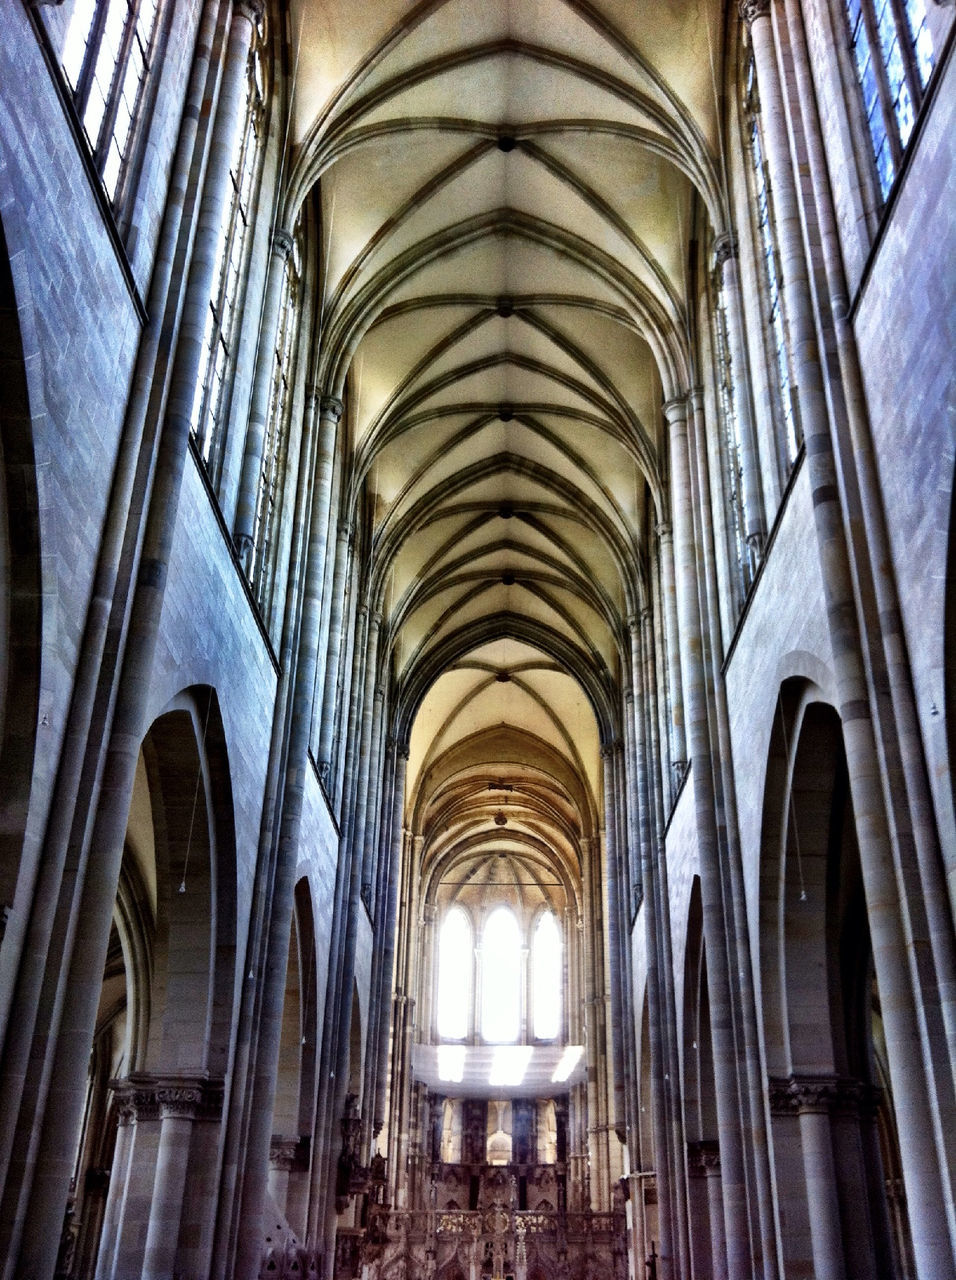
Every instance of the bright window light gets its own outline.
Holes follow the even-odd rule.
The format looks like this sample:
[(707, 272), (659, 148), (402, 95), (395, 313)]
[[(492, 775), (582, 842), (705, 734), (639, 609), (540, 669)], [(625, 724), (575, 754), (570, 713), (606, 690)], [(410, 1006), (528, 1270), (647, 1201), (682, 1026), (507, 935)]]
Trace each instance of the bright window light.
[(438, 1072), (440, 1080), (449, 1083), (461, 1083), (464, 1076), (466, 1050), (464, 1045), (455, 1045), (448, 1044), (438, 1046), (437, 1052)]
[(549, 1040), (558, 1037), (561, 1027), (562, 993), (562, 947), (560, 933), (553, 911), (542, 915), (535, 929), (533, 945), (533, 1015), (534, 1035), (536, 1039)]
[(568, 1080), (578, 1063), (583, 1053), (583, 1046), (567, 1046), (552, 1076), (552, 1083), (562, 1083)]
[(482, 939), (482, 974), (481, 1029), (483, 1038), (490, 1043), (505, 1044), (513, 1043), (519, 1038), (521, 1017), (521, 938), (518, 923), (512, 911), (506, 907), (497, 907), (487, 919)]
[(517, 1086), (522, 1083), (532, 1056), (533, 1050), (532, 1046), (499, 1045), (494, 1052), (489, 1077), (489, 1084), (493, 1086)]
[(438, 961), (437, 1028), (440, 1039), (461, 1040), (467, 1036), (469, 1028), (468, 1010), (471, 1002), (472, 930), (467, 915), (461, 907), (454, 907), (447, 914), (442, 924), (439, 937)]

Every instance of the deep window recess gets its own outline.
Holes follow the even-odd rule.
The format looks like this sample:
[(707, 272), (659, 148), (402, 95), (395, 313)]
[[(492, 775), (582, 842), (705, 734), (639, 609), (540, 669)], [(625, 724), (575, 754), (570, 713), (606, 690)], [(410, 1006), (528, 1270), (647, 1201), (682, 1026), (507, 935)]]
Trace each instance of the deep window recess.
[(469, 1011), (471, 999), (473, 959), (473, 942), (471, 925), (464, 910), (457, 906), (449, 911), (442, 924), (439, 936), (438, 957), (437, 1028), (439, 1037), (448, 1040), (464, 1040), (469, 1032)]
[(191, 415), (191, 429), (212, 482), (219, 483), (228, 406), (228, 394), (239, 335), (239, 302), (251, 240), (251, 219), (261, 167), (266, 113), (263, 58), (264, 40), (261, 22), (254, 36), (249, 58), (243, 123), (236, 136), (230, 172), (230, 201), (221, 225), (216, 253), (215, 283), (204, 330), (202, 355)]
[(742, 451), (733, 382), (734, 372), (732, 368), (727, 331), (727, 316), (725, 300), (717, 280), (715, 288), (714, 325), (716, 362), (715, 368), (720, 414), (723, 427), (722, 450), (726, 503), (732, 541), (732, 552), (737, 574), (738, 603), (742, 603), (751, 585), (756, 567), (751, 550), (746, 541), (743, 496), (743, 482)]
[(504, 1044), (518, 1041), (521, 1030), (521, 961), (522, 941), (517, 919), (508, 907), (495, 908), (485, 923), (481, 943), (481, 1035), (486, 1042)]
[(63, 70), (74, 95), (74, 102), (106, 194), (114, 204), (118, 201), (134, 148), (143, 105), (144, 92), (152, 65), (159, 12), (158, 0), (77, 0), (66, 31), (62, 59)]
[(293, 383), (295, 342), (300, 308), (302, 256), (300, 229), (293, 234), (291, 250), (286, 257), (273, 359), (269, 406), (255, 510), (249, 578), (263, 614), (268, 612), (281, 507), (281, 489), (285, 471)]
[(845, 0), (844, 6), (849, 28), (850, 42), (863, 100), (863, 106), (882, 195), (887, 197), (912, 131), (934, 63), (934, 54), (923, 0)]
[(541, 915), (534, 931), (532, 954), (533, 1012), (534, 1037), (540, 1040), (554, 1040), (560, 1035), (562, 1004), (562, 952), (560, 931), (553, 912), (548, 911)]
[(781, 295), (781, 277), (770, 186), (760, 130), (760, 108), (753, 57), (748, 49), (744, 73), (744, 122), (757, 236), (757, 246), (771, 367), (771, 393), (780, 430), (779, 435), (787, 471), (792, 467), (802, 442), (793, 400)]

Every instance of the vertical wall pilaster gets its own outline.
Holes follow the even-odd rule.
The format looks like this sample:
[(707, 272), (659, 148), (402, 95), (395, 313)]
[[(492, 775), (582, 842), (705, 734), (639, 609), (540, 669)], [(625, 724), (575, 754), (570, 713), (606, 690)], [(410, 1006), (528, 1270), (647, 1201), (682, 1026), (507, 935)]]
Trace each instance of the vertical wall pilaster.
[(279, 228), (273, 233), (261, 320), (256, 367), (240, 477), (234, 532), (236, 548), (247, 574), (251, 570), (256, 508), (270, 405), (276, 342), (280, 305), (288, 261), (293, 251), (293, 238), (287, 230)]

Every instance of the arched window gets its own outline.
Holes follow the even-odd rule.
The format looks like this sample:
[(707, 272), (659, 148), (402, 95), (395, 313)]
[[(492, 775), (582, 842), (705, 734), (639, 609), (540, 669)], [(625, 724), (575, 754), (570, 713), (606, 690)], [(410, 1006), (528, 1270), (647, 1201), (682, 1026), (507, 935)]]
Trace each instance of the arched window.
[(747, 49), (744, 70), (744, 119), (757, 237), (757, 247), (771, 368), (771, 391), (780, 430), (779, 434), (788, 470), (794, 462), (802, 441), (794, 410), (781, 295), (781, 278), (772, 203), (760, 129), (760, 108), (752, 50)]
[(472, 985), (473, 949), (472, 929), (466, 912), (461, 907), (453, 907), (444, 918), (439, 935), (437, 981), (437, 1033), (442, 1040), (462, 1040), (468, 1035)]
[(482, 936), (481, 1007), (481, 1031), (483, 1039), (491, 1043), (513, 1043), (518, 1040), (521, 1030), (521, 956), (522, 944), (519, 926), (514, 914), (508, 907), (501, 906), (495, 909), (487, 919)]
[(728, 319), (724, 295), (718, 278), (715, 290), (714, 320), (715, 370), (720, 417), (723, 429), (721, 437), (721, 452), (725, 482), (725, 496), (728, 513), (733, 557), (737, 573), (737, 588), (741, 604), (753, 580), (755, 568), (746, 539), (743, 499), (743, 480), (742, 451), (733, 380), (734, 376), (731, 359), (727, 329)]
[(296, 343), (301, 300), (301, 235), (296, 229), (291, 249), (286, 258), (273, 358), (269, 405), (255, 509), (249, 577), (263, 614), (267, 613), (272, 585), (277, 533), (281, 511), (281, 493), (288, 442)]
[(107, 196), (114, 203), (118, 200), (136, 140), (145, 87), (151, 69), (159, 12), (158, 0), (77, 0), (66, 31), (61, 64), (74, 96), (74, 102)]
[(557, 1038), (561, 1031), (563, 995), (562, 968), (562, 942), (560, 932), (554, 913), (549, 911), (541, 915), (534, 932), (532, 950), (533, 1012), (534, 1038), (541, 1040), (552, 1040)]
[(264, 52), (264, 32), (261, 20), (254, 34), (248, 62), (244, 115), (241, 127), (237, 130), (230, 170), (230, 192), (228, 206), (220, 228), (213, 278), (215, 282), (204, 329), (202, 353), (191, 415), (191, 429), (211, 479), (216, 483), (220, 476), (230, 378), (239, 336), (238, 305), (251, 239), (251, 224), (255, 195), (261, 170), (266, 118)]
[(863, 106), (882, 194), (886, 199), (913, 127), (934, 62), (932, 39), (927, 25), (924, 0), (843, 0), (856, 70), (863, 98)]

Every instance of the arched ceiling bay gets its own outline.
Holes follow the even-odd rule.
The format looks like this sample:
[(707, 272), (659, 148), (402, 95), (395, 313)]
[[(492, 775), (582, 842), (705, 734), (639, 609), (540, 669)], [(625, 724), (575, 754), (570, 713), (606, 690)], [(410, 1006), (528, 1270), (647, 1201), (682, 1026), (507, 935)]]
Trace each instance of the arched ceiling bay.
[(601, 804), (601, 742), (617, 736), (630, 620), (646, 603), (646, 539), (659, 509), (663, 481), (661, 402), (688, 384), (686, 285), (692, 224), (701, 206), (720, 222), (714, 155), (718, 148), (712, 68), (720, 63), (722, 6), (698, 0), (641, 5), (629, 0), (378, 0), (293, 0), (290, 20), (299, 48), (295, 89), (297, 151), (291, 205), (319, 187), (323, 301), (318, 366), (321, 389), (346, 399), (350, 451), (345, 494), (355, 510), (372, 511), (369, 577), (395, 691), (399, 736), (410, 737), (409, 793), (430, 858), (465, 859), (465, 879), (483, 883), (504, 856), (512, 879), (528, 879), (549, 847), (551, 866), (573, 873), (575, 841), (595, 831)]

